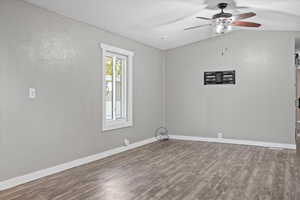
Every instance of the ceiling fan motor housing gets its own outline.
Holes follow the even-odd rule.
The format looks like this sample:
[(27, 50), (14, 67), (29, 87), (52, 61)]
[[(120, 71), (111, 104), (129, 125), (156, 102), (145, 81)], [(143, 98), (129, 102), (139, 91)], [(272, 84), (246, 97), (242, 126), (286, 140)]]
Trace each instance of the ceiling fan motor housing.
[(213, 16), (213, 19), (222, 18), (229, 18), (233, 16), (231, 13), (226, 13), (222, 12), (222, 13), (217, 14)]

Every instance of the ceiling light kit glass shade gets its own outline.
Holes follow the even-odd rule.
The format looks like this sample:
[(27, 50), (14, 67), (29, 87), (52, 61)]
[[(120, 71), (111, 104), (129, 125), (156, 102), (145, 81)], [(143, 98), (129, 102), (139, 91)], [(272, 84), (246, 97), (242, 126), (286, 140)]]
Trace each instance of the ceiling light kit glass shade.
[(219, 18), (215, 20), (215, 32), (218, 34), (223, 34), (232, 30), (232, 25), (231, 27), (232, 20), (229, 18)]

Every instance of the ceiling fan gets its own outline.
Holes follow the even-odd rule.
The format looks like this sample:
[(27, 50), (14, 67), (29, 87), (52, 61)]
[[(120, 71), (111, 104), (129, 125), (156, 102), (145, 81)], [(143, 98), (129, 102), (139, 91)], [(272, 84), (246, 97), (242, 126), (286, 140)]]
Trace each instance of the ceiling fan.
[(190, 30), (204, 27), (213, 26), (214, 24), (216, 33), (222, 34), (226, 32), (231, 30), (232, 26), (246, 27), (250, 27), (257, 28), (261, 26), (261, 24), (250, 22), (242, 21), (238, 21), (240, 20), (250, 18), (256, 16), (256, 13), (252, 12), (245, 13), (237, 15), (232, 15), (234, 14), (224, 12), (224, 9), (229, 5), (226, 3), (220, 3), (219, 2), (218, 7), (221, 11), (220, 13), (216, 14), (211, 18), (201, 17), (197, 17), (195, 18), (212, 21), (211, 22), (213, 23), (186, 28), (183, 30)]

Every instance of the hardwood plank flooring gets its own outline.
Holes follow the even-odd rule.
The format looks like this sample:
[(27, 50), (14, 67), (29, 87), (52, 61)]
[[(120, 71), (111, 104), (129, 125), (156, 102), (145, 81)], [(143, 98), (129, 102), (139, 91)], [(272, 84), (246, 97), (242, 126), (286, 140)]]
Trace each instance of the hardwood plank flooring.
[(0, 200), (107, 200), (300, 200), (300, 163), (294, 150), (274, 150), (266, 148), (242, 145), (222, 144), (202, 142), (169, 140), (165, 142), (158, 142), (112, 156), (86, 165), (75, 168), (25, 184), (5, 191), (0, 192)]

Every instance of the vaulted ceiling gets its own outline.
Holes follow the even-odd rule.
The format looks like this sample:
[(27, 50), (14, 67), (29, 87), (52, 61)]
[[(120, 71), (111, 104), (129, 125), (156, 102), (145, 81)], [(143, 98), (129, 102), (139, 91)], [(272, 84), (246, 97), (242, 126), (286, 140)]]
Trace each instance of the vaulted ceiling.
[[(258, 28), (259, 31), (267, 30), (286, 31), (300, 31), (300, 0), (204, 0), (25, 0), (25, 1), (80, 21), (96, 26), (100, 28), (132, 39), (151, 46), (162, 49), (169, 49), (212, 37), (215, 35), (210, 27), (203, 28), (187, 31), (183, 31), (184, 28), (208, 23), (207, 21), (194, 18), (197, 16), (210, 17), (218, 12), (216, 8), (217, 4), (223, 2), (229, 3), (229, 7), (227, 11), (235, 14), (253, 11), (258, 15), (246, 21), (251, 21), (261, 23), (262, 27)], [(234, 28), (237, 30), (242, 28)]]

